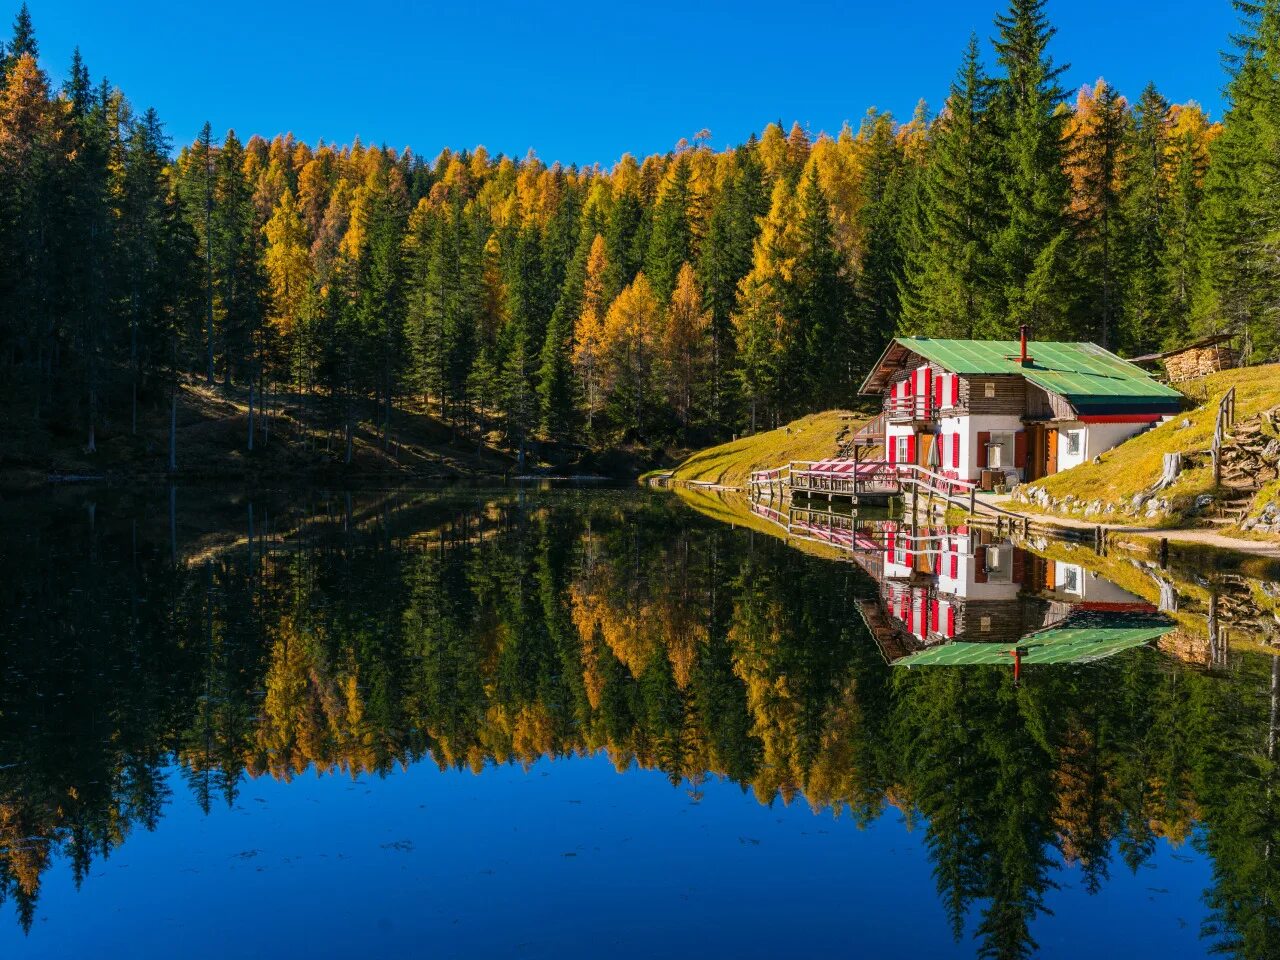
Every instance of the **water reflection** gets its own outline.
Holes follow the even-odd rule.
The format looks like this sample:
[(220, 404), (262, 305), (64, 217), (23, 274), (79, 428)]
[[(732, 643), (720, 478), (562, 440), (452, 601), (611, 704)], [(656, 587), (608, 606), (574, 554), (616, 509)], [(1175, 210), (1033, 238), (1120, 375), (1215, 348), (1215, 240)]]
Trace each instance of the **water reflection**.
[[(0, 586), (0, 895), (29, 927), (49, 865), (64, 857), (80, 884), (94, 861), (160, 821), (170, 790), (189, 790), (204, 808), (233, 803), (249, 777), (291, 778), (311, 769), (339, 774), (388, 773), (414, 762), (481, 771), (489, 765), (605, 751), (621, 771), (637, 763), (694, 792), (710, 773), (743, 784), (761, 803), (801, 801), (866, 824), (895, 807), (921, 828), (934, 865), (937, 894), (957, 934), (975, 928), (980, 953), (1017, 957), (1033, 951), (1037, 917), (1052, 906), (1063, 863), (1079, 868), (1089, 890), (1101, 890), (1112, 871), (1148, 864), (1161, 838), (1212, 860), (1214, 882), (1199, 913), (1210, 942), (1239, 957), (1280, 956), (1275, 850), (1280, 804), (1276, 799), (1277, 661), (1270, 653), (1278, 589), (1268, 575), (1175, 572), (1063, 545), (1012, 544), (973, 530), (912, 530), (895, 521), (807, 516), (768, 519), (719, 501), (700, 503), (705, 519), (670, 497), (565, 493), (226, 498), (182, 492), (178, 497), (83, 493), (4, 506)], [(1015, 683), (1011, 650), (1032, 634), (1076, 628), (1086, 623), (1158, 624), (1158, 643), (1038, 663), (1029, 650)], [(984, 642), (1004, 660), (908, 671), (888, 665), (966, 642)], [(176, 761), (185, 783), (167, 783), (162, 772)]]

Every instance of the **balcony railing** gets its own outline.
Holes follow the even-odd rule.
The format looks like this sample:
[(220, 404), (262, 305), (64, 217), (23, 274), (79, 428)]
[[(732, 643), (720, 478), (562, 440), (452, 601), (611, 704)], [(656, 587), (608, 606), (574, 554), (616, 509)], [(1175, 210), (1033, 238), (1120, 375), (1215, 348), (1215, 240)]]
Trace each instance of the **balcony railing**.
[(890, 421), (913, 420), (929, 420), (936, 416), (938, 409), (932, 402), (932, 398), (927, 395), (914, 395), (903, 397), (886, 397), (884, 401), (884, 414)]

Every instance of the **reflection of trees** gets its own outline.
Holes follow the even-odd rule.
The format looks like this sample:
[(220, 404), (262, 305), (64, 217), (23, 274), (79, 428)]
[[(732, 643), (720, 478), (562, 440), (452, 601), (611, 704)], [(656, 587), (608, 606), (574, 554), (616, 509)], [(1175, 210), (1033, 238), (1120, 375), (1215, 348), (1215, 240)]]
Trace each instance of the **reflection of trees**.
[(738, 782), (764, 803), (796, 801), (868, 822), (892, 804), (924, 830), (941, 902), (958, 937), (970, 928), (988, 956), (1024, 956), (1034, 950), (1032, 931), (1063, 861), (1079, 866), (1089, 890), (1101, 889), (1113, 869), (1140, 869), (1160, 838), (1199, 844), (1215, 861), (1209, 932), (1227, 951), (1246, 957), (1276, 955), (1275, 677), (1271, 658), (1241, 655), (1216, 674), (1193, 671), (1144, 649), (1080, 669), (1031, 669), (1015, 687), (1007, 670), (988, 668), (902, 672), (887, 669), (852, 609), (873, 587), (852, 567), (798, 555), (780, 543), (699, 519), (661, 499), (553, 498), (389, 505), (357, 530), (334, 522), (306, 539), (266, 548), (255, 540), (175, 568), (167, 536), (138, 536), (131, 518), (115, 529), (100, 510), (88, 537), (83, 516), (39, 518), (0, 560), (0, 758), (0, 892), (29, 924), (43, 873), (56, 853), (69, 858), (78, 881), (137, 826), (154, 827), (167, 795), (164, 772), (174, 762), (202, 807), (233, 802), (243, 776), (292, 777), (308, 769), (356, 775), (426, 759), (450, 769), (605, 751), (616, 765), (658, 768), (696, 794), (708, 774)]

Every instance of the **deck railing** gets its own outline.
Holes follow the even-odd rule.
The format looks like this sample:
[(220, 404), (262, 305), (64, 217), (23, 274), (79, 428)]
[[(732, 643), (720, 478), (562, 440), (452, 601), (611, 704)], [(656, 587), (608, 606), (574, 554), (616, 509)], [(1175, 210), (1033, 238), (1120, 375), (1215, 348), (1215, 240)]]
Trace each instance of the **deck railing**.
[(884, 415), (891, 420), (927, 420), (934, 417), (937, 409), (932, 402), (932, 397), (927, 394), (918, 394), (910, 396), (900, 397), (889, 396), (884, 399)]

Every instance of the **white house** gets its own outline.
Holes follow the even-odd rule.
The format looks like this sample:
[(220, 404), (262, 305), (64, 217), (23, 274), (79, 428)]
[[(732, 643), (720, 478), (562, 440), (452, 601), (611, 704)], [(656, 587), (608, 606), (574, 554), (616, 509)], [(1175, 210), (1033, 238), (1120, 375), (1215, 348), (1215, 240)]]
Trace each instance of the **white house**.
[(861, 394), (883, 396), (886, 457), (890, 462), (919, 464), (951, 478), (990, 485), (1036, 479), (1078, 465), (1181, 410), (1183, 395), (1155, 380), (1146, 371), (1091, 343), (1028, 342), (1024, 326), (1021, 341), (983, 341), (899, 337), (891, 342), (861, 387)]

